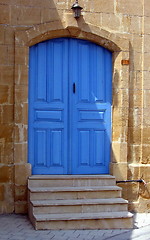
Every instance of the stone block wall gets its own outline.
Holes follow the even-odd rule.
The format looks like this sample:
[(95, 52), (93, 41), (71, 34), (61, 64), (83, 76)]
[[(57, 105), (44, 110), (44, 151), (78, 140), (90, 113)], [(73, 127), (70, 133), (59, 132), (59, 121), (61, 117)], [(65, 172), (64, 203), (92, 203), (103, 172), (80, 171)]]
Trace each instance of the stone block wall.
[(29, 46), (41, 41), (52, 38), (66, 36), (87, 39), (95, 42), (113, 51), (113, 94), (112, 117), (112, 156), (110, 169), (112, 174), (115, 175), (117, 180), (136, 179), (143, 178), (147, 183), (146, 185), (137, 183), (122, 184), (124, 197), (129, 200), (129, 205), (131, 210), (140, 211), (149, 211), (150, 197), (150, 120), (150, 105), (149, 101), (150, 91), (150, 83), (149, 79), (150, 69), (150, 46), (149, 42), (150, 38), (150, 0), (144, 0), (79, 0), (79, 4), (83, 7), (82, 16), (77, 22), (74, 18), (71, 7), (75, 0), (0, 0), (0, 107), (0, 213), (12, 213), (10, 212), (22, 213), (27, 212), (27, 179), (31, 172), (31, 167), (28, 163), (27, 156), (28, 99), (28, 54)]

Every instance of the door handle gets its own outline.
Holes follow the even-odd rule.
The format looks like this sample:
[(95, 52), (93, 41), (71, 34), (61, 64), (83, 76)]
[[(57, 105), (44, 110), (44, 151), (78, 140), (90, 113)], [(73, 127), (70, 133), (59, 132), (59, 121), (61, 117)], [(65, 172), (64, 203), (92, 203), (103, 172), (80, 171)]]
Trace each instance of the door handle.
[(77, 84), (73, 83), (73, 93), (77, 92), (76, 91), (76, 85)]

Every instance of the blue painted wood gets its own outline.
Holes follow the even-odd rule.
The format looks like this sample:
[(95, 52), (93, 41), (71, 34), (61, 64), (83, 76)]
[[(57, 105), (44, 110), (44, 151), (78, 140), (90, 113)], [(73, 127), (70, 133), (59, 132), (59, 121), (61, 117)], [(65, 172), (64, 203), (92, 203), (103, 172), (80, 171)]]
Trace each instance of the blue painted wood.
[(76, 85), (76, 94), (73, 94), (72, 100), (70, 104), (71, 114), (70, 118), (72, 123), (71, 129), (72, 147), (71, 155), (72, 163), (72, 174), (90, 174), (109, 173), (110, 152), (111, 132), (111, 94), (112, 56), (109, 51), (95, 44), (81, 40), (71, 40), (71, 49), (70, 74), (72, 80)]
[[(29, 95), (29, 161), (32, 165), (33, 174), (100, 174), (109, 173), (111, 133), (111, 96), (112, 56), (109, 51), (93, 43), (87, 41), (68, 38), (61, 38), (47, 41), (38, 44), (30, 48), (30, 62)], [(73, 86), (75, 83), (75, 92), (73, 92)]]
[(68, 104), (68, 82), (65, 80), (68, 79), (68, 42), (64, 39), (57, 39), (40, 43), (30, 48), (30, 68), (29, 91), (29, 161), (32, 165), (32, 174), (67, 174), (67, 163), (68, 157), (67, 153), (68, 145), (68, 130), (66, 126), (68, 126), (68, 110), (66, 107)]

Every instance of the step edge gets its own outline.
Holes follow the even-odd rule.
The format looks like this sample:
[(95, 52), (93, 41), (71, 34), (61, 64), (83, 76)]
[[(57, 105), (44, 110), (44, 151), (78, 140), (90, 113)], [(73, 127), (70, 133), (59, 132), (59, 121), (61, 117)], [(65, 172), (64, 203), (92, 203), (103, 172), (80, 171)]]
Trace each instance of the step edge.
[(68, 180), (67, 179), (71, 180), (70, 179), (96, 179), (96, 178), (99, 179), (108, 179), (106, 180), (112, 179), (110, 180), (115, 179), (115, 176), (114, 176), (107, 174), (105, 175), (33, 175), (28, 178), (30, 180), (35, 180), (39, 179), (40, 180), (46, 180), (50, 179), (54, 180), (64, 179)]
[(69, 221), (76, 220), (76, 221), (89, 219), (93, 220), (94, 219), (128, 219), (133, 218), (133, 214), (126, 211), (121, 211), (123, 212), (108, 212), (110, 213), (103, 212), (99, 213), (101, 214), (90, 213), (86, 214), (88, 213), (77, 214), (73, 213), (69, 214), (34, 214), (33, 212), (33, 215), (36, 221), (38, 222), (55, 221)]
[(44, 207), (49, 206), (54, 206), (52, 207), (59, 206), (65, 206), (82, 205), (118, 205), (116, 204), (127, 205), (128, 203), (128, 201), (123, 199), (124, 200), (116, 201), (115, 202), (115, 198), (111, 203), (110, 200), (112, 199), (97, 199), (100, 201), (95, 201), (92, 199), (94, 201), (89, 202), (91, 201), (85, 201), (85, 199), (75, 199), (75, 201), (65, 201), (66, 199), (64, 200), (55, 200), (55, 202), (50, 200), (31, 200), (30, 202), (34, 207), (43, 206), (41, 207), (46, 206)]
[(109, 191), (118, 190), (118, 191), (122, 190), (122, 188), (118, 186), (102, 186), (98, 187), (92, 186), (88, 187), (90, 186), (87, 186), (83, 187), (28, 187), (28, 190), (30, 190), (30, 192), (59, 192), (57, 191), (61, 192), (78, 191), (106, 191), (104, 190)]

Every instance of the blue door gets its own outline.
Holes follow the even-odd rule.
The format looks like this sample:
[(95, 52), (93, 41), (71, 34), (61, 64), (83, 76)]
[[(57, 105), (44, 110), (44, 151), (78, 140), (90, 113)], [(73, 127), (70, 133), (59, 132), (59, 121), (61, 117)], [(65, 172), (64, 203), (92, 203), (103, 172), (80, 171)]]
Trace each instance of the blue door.
[(35, 45), (30, 48), (29, 87), (29, 161), (32, 165), (32, 174), (109, 174), (111, 127), (111, 94), (112, 62), (112, 57), (111, 52), (102, 47), (88, 41), (68, 38), (60, 38), (46, 41)]

